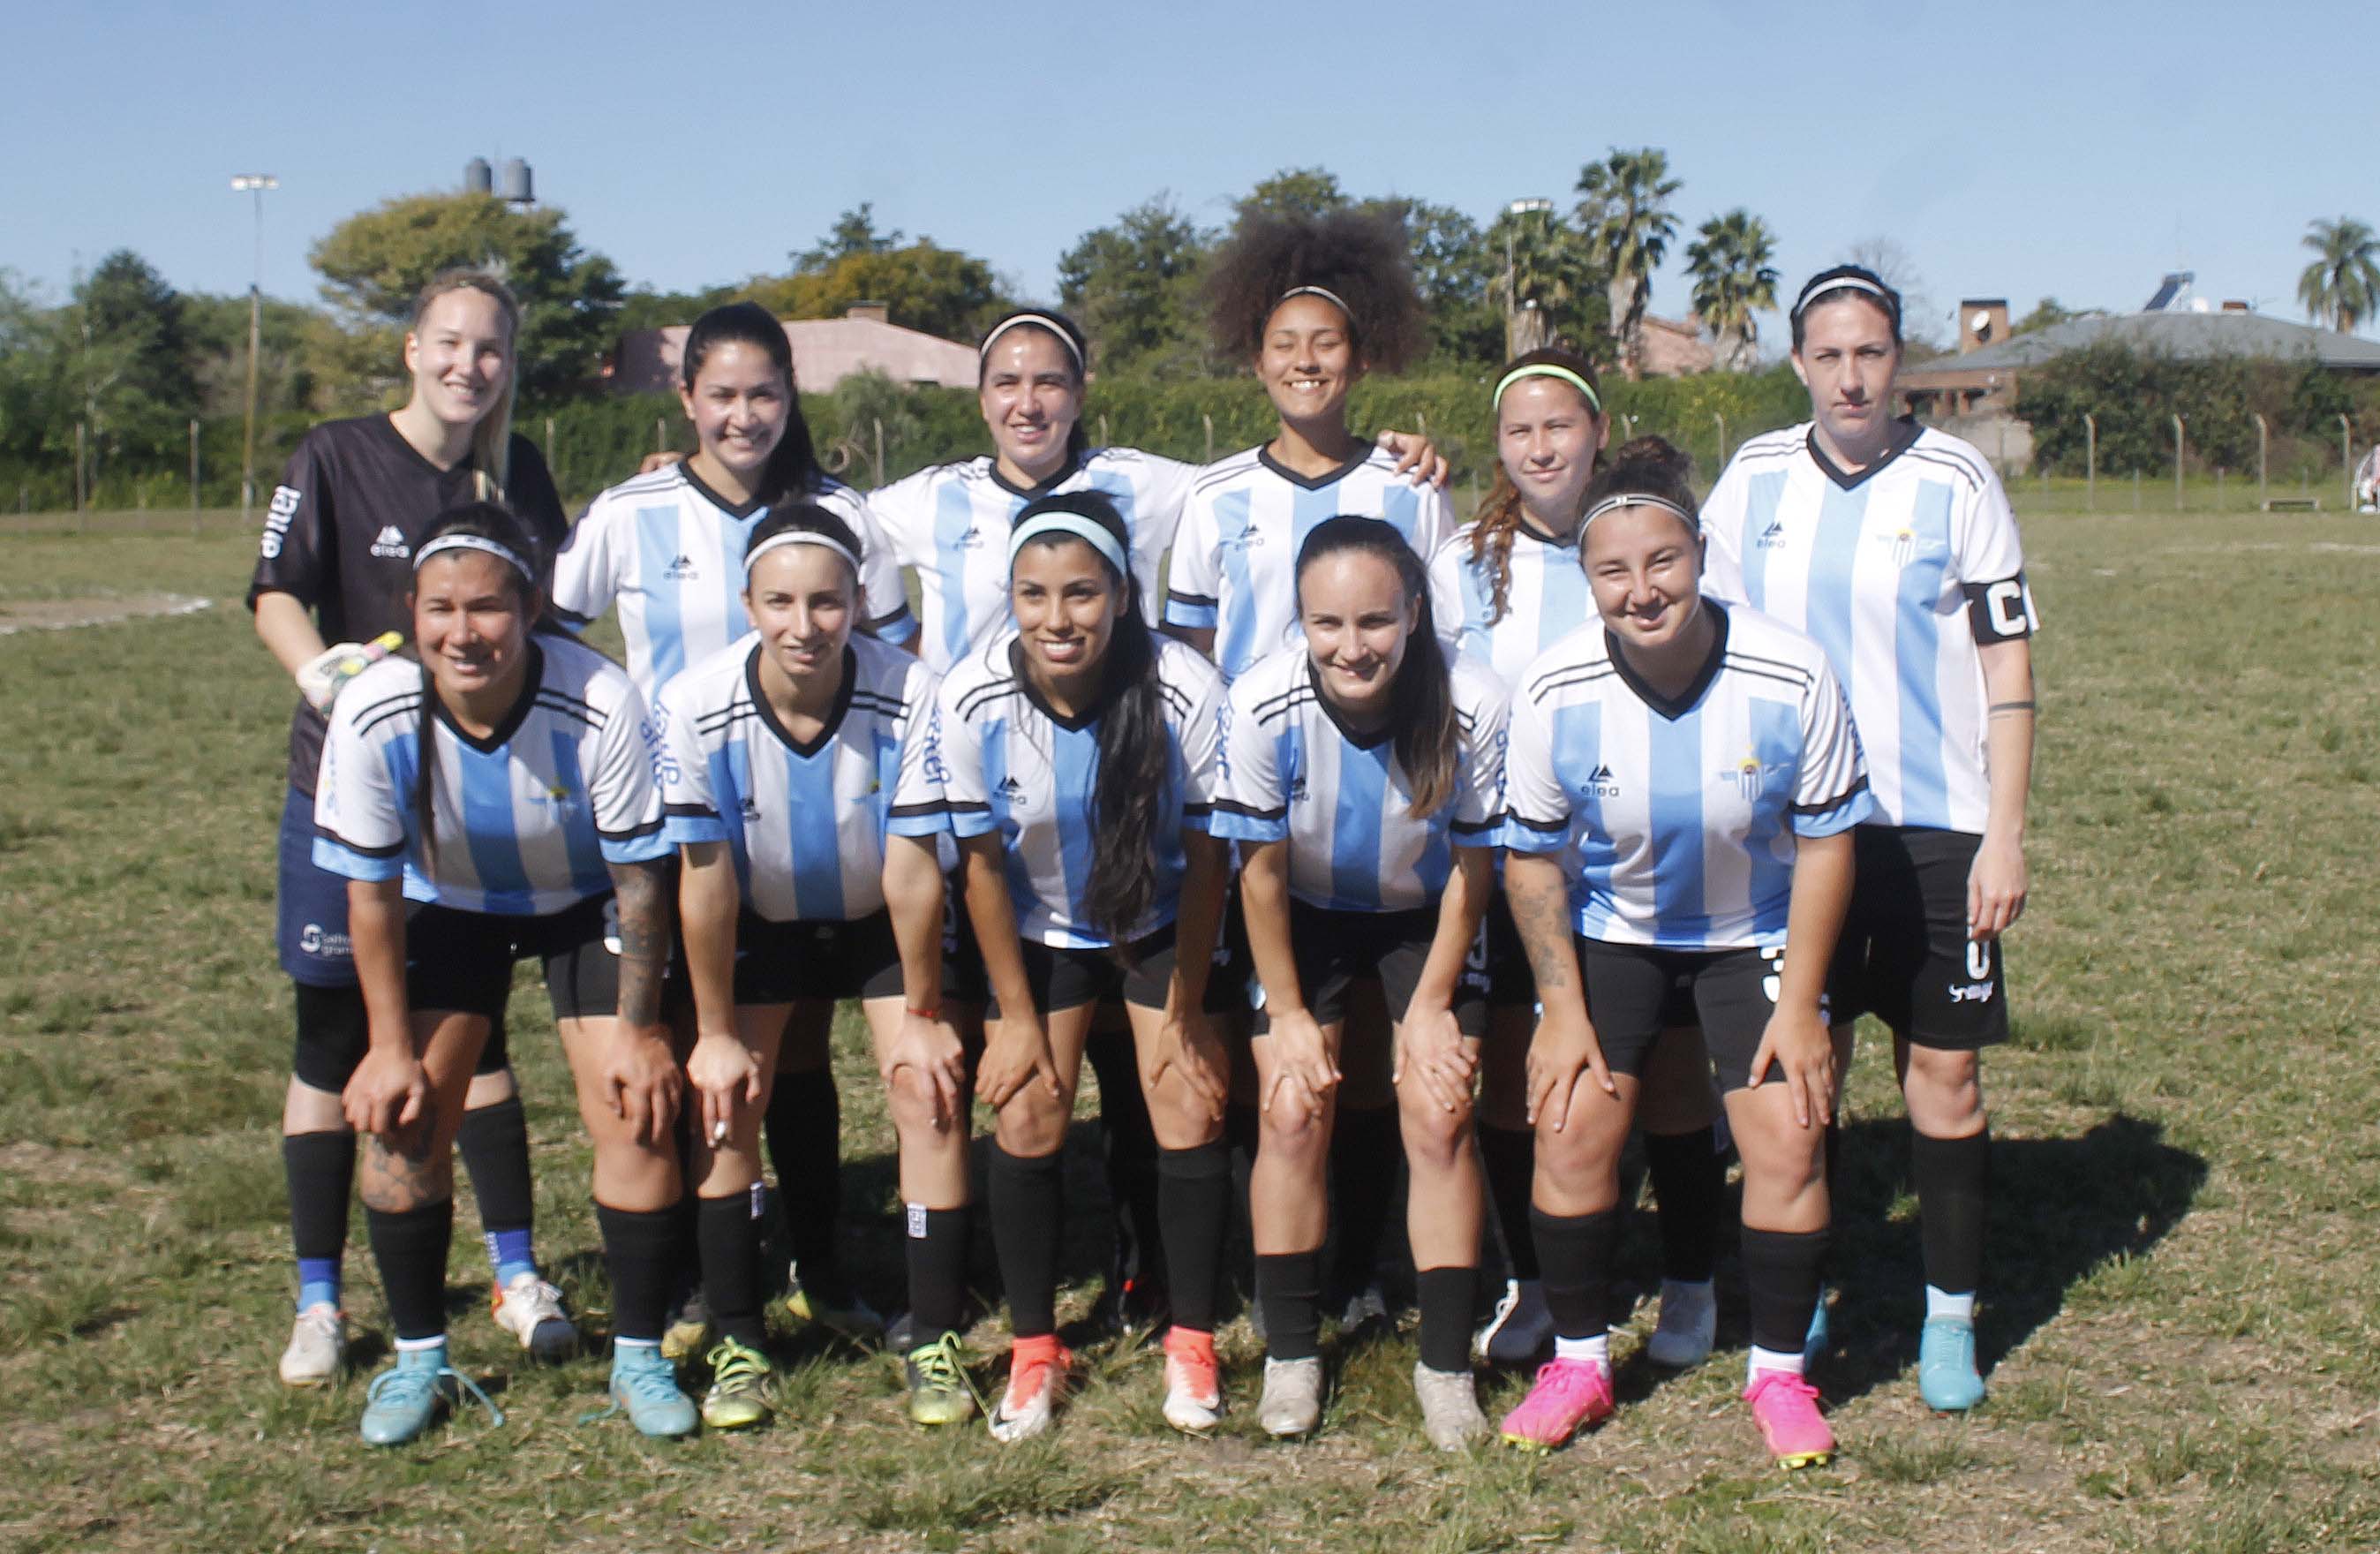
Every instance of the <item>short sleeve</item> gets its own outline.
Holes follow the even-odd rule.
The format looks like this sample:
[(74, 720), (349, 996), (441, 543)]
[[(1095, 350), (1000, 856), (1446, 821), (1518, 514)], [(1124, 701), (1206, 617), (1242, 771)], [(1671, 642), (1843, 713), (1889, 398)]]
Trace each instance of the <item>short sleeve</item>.
[(510, 442), (505, 493), (508, 505), (529, 531), (548, 569), (569, 536), (569, 522), (545, 459), (534, 443), (516, 431)]
[(823, 500), (852, 527), (862, 546), (860, 579), (866, 619), (872, 633), (880, 640), (904, 646), (917, 635), (918, 625), (909, 605), (899, 561), (866, 499), (847, 488), (836, 487), (824, 494)]
[(2006, 492), (1997, 474), (1986, 467), (1980, 485), (1964, 504), (1953, 534), (1953, 567), (1967, 606), (1971, 629), (1979, 645), (2029, 638), (2037, 628), (2037, 615), (2024, 576), (2021, 538)]
[(1454, 844), (1464, 846), (1500, 846), (1506, 819), (1505, 767), (1507, 754), (1509, 703), (1500, 686), (1488, 684), (1483, 678), (1471, 711), (1471, 731), (1459, 754), (1463, 767), (1449, 828)]
[(1194, 493), (1187, 503), (1172, 546), (1164, 613), (1165, 625), (1186, 629), (1214, 629), (1219, 624), (1218, 599), (1219, 582), (1218, 533), (1214, 502)]
[(1746, 601), (1740, 546), (1747, 484), (1739, 473), (1740, 462), (1731, 460), (1700, 508), (1706, 548), (1701, 592), (1723, 601)]
[(1279, 740), (1266, 731), (1256, 715), (1260, 681), (1270, 677), (1253, 674), (1241, 676), (1219, 704), (1219, 755), (1217, 792), (1210, 831), (1219, 838), (1257, 843), (1286, 840), (1290, 831), (1280, 761)]
[(663, 745), (656, 722), (635, 686), (623, 684), (622, 695), (598, 733), (596, 767), (589, 788), (601, 854), (609, 864), (649, 862), (667, 856), (673, 845), (663, 834), (662, 800), (657, 779), (663, 764)]
[(334, 705), (315, 793), (315, 834), (311, 857), (317, 868), (349, 879), (371, 881), (396, 880), (402, 876), (407, 839), (404, 819), (405, 796), (398, 794), (387, 763), (384, 745), (370, 740), (360, 729), (362, 716), (419, 716), (414, 712), (392, 712), (386, 698), (369, 704), (352, 694)]
[(959, 679), (954, 676), (943, 679), (937, 694), (933, 741), (940, 757), (950, 829), (961, 838), (988, 834), (996, 827), (985, 790), (978, 732), (959, 710)]
[(1430, 601), (1436, 634), (1444, 641), (1465, 650), (1485, 655), (1489, 645), (1484, 632), (1475, 633), (1467, 606), (1463, 575), (1468, 560), (1469, 545), (1460, 533), (1437, 549), (1431, 558), (1428, 576)]
[(696, 683), (697, 676), (681, 674), (663, 689), (654, 708), (661, 743), (656, 766), (662, 807), (664, 839), (671, 846), (731, 841), (731, 832), (721, 815), (708, 764), (696, 734), (694, 710), (688, 704), (687, 689)]
[(1184, 828), (1213, 832), (1213, 814), (1220, 780), (1224, 697), (1220, 675), (1195, 654), (1186, 650), (1177, 656), (1193, 670), (1190, 705), (1174, 732), (1184, 766), (1183, 820)]
[(1135, 550), (1146, 552), (1152, 562), (1174, 545), (1199, 467), (1157, 455), (1142, 454), (1146, 472), (1143, 489), (1136, 500), (1133, 519)]
[(899, 764), (886, 825), (889, 835), (929, 836), (950, 830), (943, 759), (941, 751), (938, 710), (939, 679), (921, 662), (913, 666), (899, 723)]
[(325, 439), (316, 432), (300, 441), (270, 499), (260, 540), (259, 557), (246, 601), (252, 611), (261, 596), (268, 592), (288, 593), (310, 608), (319, 603), (332, 560), (327, 537), (334, 533), (335, 515), (331, 474), (322, 454)]
[(868, 492), (863, 502), (873, 530), (886, 542), (886, 552), (896, 566), (923, 567), (932, 561), (930, 492), (935, 470), (930, 467)]
[(1431, 556), (1452, 537), (1456, 527), (1453, 507), (1445, 491), (1436, 484), (1426, 484), (1419, 489), (1420, 502), (1416, 517), (1416, 528), (1412, 546), (1420, 556)]
[(1803, 752), (1791, 812), (1791, 826), (1798, 836), (1818, 837), (1840, 834), (1873, 816), (1876, 807), (1868, 783), (1863, 754), (1848, 706), (1829, 666), (1819, 657), (1815, 676), (1803, 693), (1801, 712)]
[(1508, 717), (1503, 788), (1508, 817), (1502, 840), (1510, 850), (1533, 854), (1560, 852), (1567, 844), (1571, 830), (1571, 800), (1553, 768), (1551, 726), (1546, 710), (1524, 692), (1513, 697)]
[(571, 528), (555, 561), (552, 587), (552, 607), (566, 624), (577, 629), (601, 617), (610, 608), (619, 589), (615, 506), (600, 495)]

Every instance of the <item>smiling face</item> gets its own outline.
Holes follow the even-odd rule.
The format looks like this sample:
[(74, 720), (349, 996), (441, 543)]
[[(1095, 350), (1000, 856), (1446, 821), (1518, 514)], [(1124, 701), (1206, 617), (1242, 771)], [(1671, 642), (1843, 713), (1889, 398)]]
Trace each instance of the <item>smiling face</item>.
[(763, 349), (748, 342), (730, 339), (716, 342), (703, 356), (691, 388), (680, 388), (681, 405), (695, 430), (700, 453), (747, 487), (759, 480), (792, 415), (793, 396), (788, 377)]
[(1281, 419), (1292, 425), (1343, 426), (1347, 395), (1365, 370), (1345, 315), (1327, 299), (1301, 294), (1278, 304), (1268, 319), (1255, 370)]
[(1809, 393), (1814, 420), (1830, 455), (1846, 455), (1862, 466), (1879, 449), (1890, 419), (1892, 382), (1901, 357), (1888, 313), (1862, 293), (1816, 303), (1803, 314), (1803, 342), (1790, 356), (1794, 370)]
[(406, 335), (404, 359), (412, 380), (412, 400), (442, 423), (456, 427), (473, 426), (501, 403), (512, 369), (513, 340), (502, 307), (493, 297), (471, 287), (459, 287), (432, 298), (416, 328)]
[(1625, 647), (1656, 652), (1675, 643), (1698, 613), (1703, 547), (1699, 535), (1679, 516), (1656, 506), (1617, 508), (1596, 518), (1582, 540), (1582, 559), (1598, 613), (1613, 637)]
[(978, 403), (1002, 467), (1037, 481), (1055, 470), (1064, 458), (1068, 442), (1081, 411), (1083, 385), (1073, 358), (1062, 342), (1044, 328), (1027, 325), (1010, 329), (996, 340), (982, 363)]
[(832, 551), (813, 544), (789, 544), (769, 552), (751, 568), (744, 596), (747, 613), (766, 647), (767, 662), (796, 686), (820, 674), (836, 674), (854, 625), (857, 585), (850, 565)]
[(474, 698), (520, 674), (535, 605), (517, 573), (503, 559), (478, 551), (451, 551), (433, 555), (416, 572), (411, 604), (414, 636), (419, 656), (442, 695), (451, 700)]
[(1028, 662), (1045, 686), (1077, 686), (1095, 674), (1105, 656), (1125, 601), (1123, 585), (1091, 545), (1076, 538), (1029, 541), (1017, 552), (1012, 572), (1010, 599)]
[(1318, 686), (1335, 707), (1362, 720), (1387, 713), (1396, 676), (1419, 617), (1417, 602), (1408, 595), (1397, 567), (1386, 558), (1367, 550), (1348, 548), (1319, 556), (1302, 569), (1297, 580), (1300, 619)]
[(1565, 533), (1581, 510), (1581, 499), (1593, 474), (1596, 456), (1608, 440), (1609, 424), (1573, 386), (1554, 378), (1536, 377), (1522, 380), (1507, 391), (1497, 407), (1499, 451), (1503, 468), (1531, 515), (1554, 532)]

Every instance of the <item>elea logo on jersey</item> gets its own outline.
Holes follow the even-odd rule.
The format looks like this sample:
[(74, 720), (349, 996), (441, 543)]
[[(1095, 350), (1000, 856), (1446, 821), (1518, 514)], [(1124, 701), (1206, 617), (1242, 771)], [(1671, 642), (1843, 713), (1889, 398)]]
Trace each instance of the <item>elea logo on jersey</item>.
[(1306, 801), (1309, 795), (1309, 785), (1305, 776), (1302, 772), (1292, 781), (1287, 799), (1292, 804), (1301, 804)]
[(1013, 774), (1004, 777), (997, 786), (997, 791), (1005, 801), (1012, 803), (1019, 802), (1023, 799), (1025, 791)]
[(1756, 548), (1767, 550), (1782, 549), (1787, 541), (1784, 528), (1779, 521), (1772, 519), (1761, 532), (1755, 541)]
[(370, 553), (375, 557), (403, 559), (409, 558), (411, 552), (401, 531), (395, 525), (385, 525), (379, 532), (370, 548)]
[(1620, 788), (1608, 763), (1599, 761), (1585, 785), (1589, 795), (1600, 798), (1617, 798), (1620, 794)]
[(953, 549), (970, 551), (981, 548), (985, 542), (978, 526), (971, 521), (965, 532), (950, 542)]
[(691, 557), (682, 552), (675, 555), (663, 570), (665, 579), (673, 581), (686, 581), (698, 580), (699, 573)]
[(747, 795), (741, 800), (740, 810), (742, 819), (747, 824), (758, 822), (761, 817), (761, 812), (754, 798)]

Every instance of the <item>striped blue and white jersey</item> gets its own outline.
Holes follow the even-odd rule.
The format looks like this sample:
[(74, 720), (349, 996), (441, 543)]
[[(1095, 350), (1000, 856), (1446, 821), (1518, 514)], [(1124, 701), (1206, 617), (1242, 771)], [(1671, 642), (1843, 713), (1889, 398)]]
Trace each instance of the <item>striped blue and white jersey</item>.
[(1326, 518), (1342, 515), (1375, 517), (1393, 525), (1426, 563), (1453, 530), (1452, 511), (1441, 491), (1394, 473), (1396, 455), (1373, 447), (1338, 469), (1310, 480), (1290, 472), (1260, 446), (1219, 461), (1198, 473), (1174, 541), (1164, 617), (1169, 625), (1216, 631), (1214, 657), (1228, 681), (1289, 642), (1295, 623), (1294, 563), (1309, 532)]
[[(722, 650), (751, 628), (742, 601), (745, 545), (769, 510), (765, 504), (732, 504), (704, 485), (685, 460), (610, 488), (597, 496), (573, 528), (554, 566), (553, 603), (566, 624), (582, 627), (617, 602), (630, 674), (649, 698), (675, 674)], [(903, 643), (916, 631), (894, 554), (877, 532), (859, 493), (823, 478), (808, 498), (850, 524), (863, 546), (862, 608), (878, 636)]]
[(1315, 682), (1311, 657), (1301, 640), (1260, 661), (1229, 687), (1213, 832), (1246, 843), (1288, 842), (1288, 883), (1293, 895), (1311, 905), (1341, 912), (1400, 911), (1428, 905), (1439, 900), (1451, 871), (1454, 846), (1498, 846), (1503, 825), (1507, 698), (1501, 682), (1484, 665), (1459, 656), (1450, 665), (1451, 688), (1458, 728), (1457, 781), (1451, 798), (1426, 819), (1411, 815), (1411, 782), (1393, 754), (1393, 727), (1361, 735), (1344, 727)]
[(971, 649), (999, 636), (1010, 625), (1008, 538), (1017, 514), (1032, 501), (1053, 493), (1097, 490), (1113, 501), (1130, 536), (1132, 565), (1150, 624), (1157, 623), (1160, 563), (1174, 536), (1196, 467), (1128, 448), (1092, 449), (1051, 480), (1030, 489), (1009, 483), (988, 455), (927, 468), (869, 493), (868, 507), (900, 563), (913, 569), (919, 584), (920, 655), (940, 673), (947, 674)]
[(1811, 636), (1824, 650), (1847, 695), (1867, 758), (1880, 823), (1982, 833), (1988, 811), (1985, 688), (1977, 645), (2027, 637), (2036, 628), (2018, 529), (2000, 480), (1977, 450), (1960, 439), (1904, 420), (1888, 456), (1857, 477), (1845, 476), (1819, 449), (1808, 424), (1750, 439), (1733, 456), (1701, 511), (1709, 543), (1703, 588), (1715, 597), (1745, 602)]
[(1598, 621), (1568, 636), (1527, 667), (1514, 691), (1506, 775), (1510, 818), (1504, 842), (1513, 852), (1566, 853), (1577, 931), (1597, 941), (1692, 950), (1769, 948), (1784, 942), (1796, 837), (1833, 835), (1870, 818), (1875, 808), (1852, 722), (1825, 655), (1810, 638), (1754, 610), (1711, 603), (1719, 636), (1700, 677), (1672, 702), (1633, 674)]
[[(608, 865), (650, 861), (669, 855), (654, 771), (661, 746), (645, 702), (624, 670), (592, 650), (558, 634), (531, 637), (528, 679), (516, 709), (482, 741), (458, 729), (412, 659), (390, 657), (369, 668), (343, 691), (334, 710), (316, 795), (315, 866), (357, 880), (402, 879), (405, 896), (475, 913), (543, 917), (613, 890)], [(433, 762), (431, 847), (419, 835), (416, 783), (426, 759)]]
[(667, 838), (673, 844), (728, 842), (747, 907), (770, 921), (849, 920), (868, 917), (883, 906), (882, 870), (888, 835), (931, 836), (948, 828), (935, 739), (935, 674), (911, 653), (857, 636), (846, 648), (843, 689), (823, 728), (808, 743), (796, 742), (776, 716), (759, 683), (761, 639), (756, 632), (674, 679), (660, 697), (664, 754), (660, 768)]
[(1549, 540), (1524, 519), (1514, 531), (1510, 552), (1507, 599), (1500, 614), (1495, 608), (1492, 556), (1473, 558), (1475, 525), (1466, 525), (1437, 551), (1430, 566), (1433, 608), (1439, 634), (1458, 642), (1463, 654), (1488, 662), (1509, 688), (1536, 654), (1597, 615), (1576, 542)]
[[(1008, 883), (1022, 938), (1062, 948), (1101, 948), (1111, 944), (1087, 920), (1084, 905), (1092, 860), (1099, 716), (1063, 720), (1035, 692), (1012, 658), (1013, 631), (973, 650), (943, 680), (940, 695), (941, 746), (952, 828), (960, 838), (997, 833), (1003, 845)], [(1208, 831), (1217, 766), (1221, 684), (1210, 663), (1185, 644), (1160, 637), (1156, 661), (1171, 750), (1160, 813), (1180, 817), (1156, 825), (1151, 861), (1157, 889), (1149, 912), (1126, 938), (1135, 941), (1174, 920), (1186, 862), (1179, 835), (1184, 829)]]

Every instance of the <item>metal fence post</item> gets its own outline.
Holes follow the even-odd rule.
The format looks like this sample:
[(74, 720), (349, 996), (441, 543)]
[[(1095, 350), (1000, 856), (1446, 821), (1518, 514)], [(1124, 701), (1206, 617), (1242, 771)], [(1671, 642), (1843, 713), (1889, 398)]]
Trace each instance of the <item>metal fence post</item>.
[(2096, 468), (2095, 447), (2095, 417), (2089, 412), (2083, 415), (2086, 430), (2086, 487), (2088, 510), (2095, 513), (2095, 480)]
[(1213, 463), (1214, 428), (1211, 413), (1202, 413), (1201, 419), (1204, 427), (1205, 443), (1202, 463), (1208, 464)]
[(2258, 502), (2260, 510), (2267, 509), (2269, 504), (2268, 488), (2269, 426), (2266, 418), (2260, 413), (2251, 413), (2257, 426), (2259, 434), (2258, 482)]
[(2184, 511), (2184, 488), (2183, 483), (2185, 450), (2184, 418), (2178, 413), (2171, 417), (2175, 438), (2175, 511), (2179, 513)]
[(201, 474), (200, 435), (200, 428), (198, 419), (188, 421), (190, 495), (193, 538), (199, 536), (201, 531)]
[(1714, 419), (1717, 425), (1719, 449), (1718, 457), (1718, 465), (1722, 469), (1728, 461), (1729, 454), (1727, 426), (1724, 415), (1714, 411)]
[(2350, 513), (2354, 512), (2354, 462), (2352, 457), (2351, 423), (2348, 414), (2341, 413), (2337, 417), (2341, 429), (2343, 478), (2345, 492), (2344, 510)]

